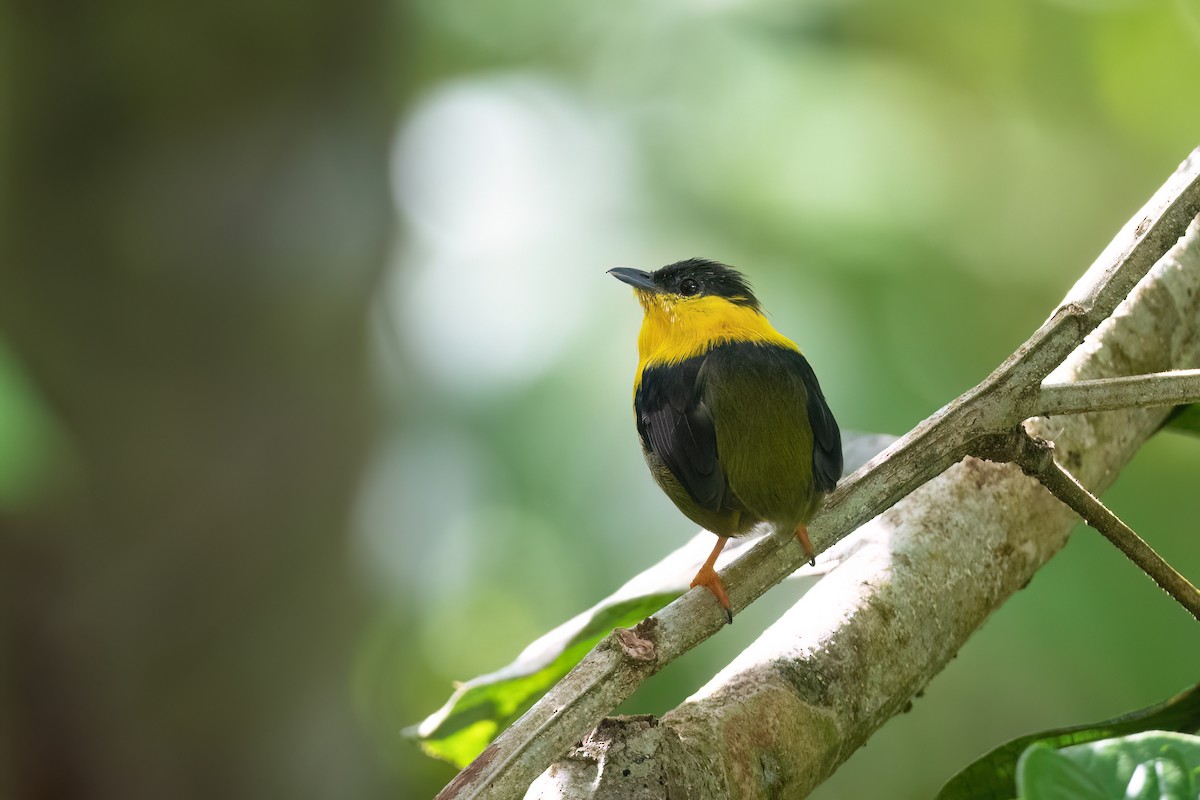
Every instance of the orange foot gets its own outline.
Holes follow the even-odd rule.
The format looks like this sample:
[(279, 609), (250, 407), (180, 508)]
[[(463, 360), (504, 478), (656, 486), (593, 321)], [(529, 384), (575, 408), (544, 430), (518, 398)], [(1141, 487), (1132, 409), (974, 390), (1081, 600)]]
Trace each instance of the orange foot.
[(797, 527), (795, 532), (795, 536), (800, 543), (809, 559), (810, 566), (815, 566), (815, 552), (808, 535), (806, 526), (802, 524)]
[(692, 588), (702, 585), (709, 589), (726, 611), (728, 622), (732, 624), (733, 616), (729, 600), (722, 582), (714, 568), (715, 561), (728, 540), (727, 537), (718, 537), (717, 543), (706, 561), (697, 573), (690, 585)]

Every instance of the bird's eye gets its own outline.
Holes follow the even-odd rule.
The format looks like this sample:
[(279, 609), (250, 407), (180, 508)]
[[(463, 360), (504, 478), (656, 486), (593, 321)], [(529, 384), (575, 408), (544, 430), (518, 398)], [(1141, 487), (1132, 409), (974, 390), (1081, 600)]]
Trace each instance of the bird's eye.
[(680, 284), (680, 293), (685, 296), (691, 296), (697, 294), (700, 289), (699, 283), (695, 280), (691, 278), (685, 278)]

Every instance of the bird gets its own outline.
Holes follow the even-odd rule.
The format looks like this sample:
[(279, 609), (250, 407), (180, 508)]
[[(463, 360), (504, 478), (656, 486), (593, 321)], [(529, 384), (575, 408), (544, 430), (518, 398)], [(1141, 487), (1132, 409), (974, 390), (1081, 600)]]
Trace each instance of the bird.
[(632, 287), (643, 311), (633, 397), (636, 426), (645, 460), (656, 483), (686, 517), (717, 536), (717, 542), (690, 585), (708, 588), (733, 622), (728, 595), (714, 565), (729, 538), (745, 535), (762, 522), (795, 535), (813, 565), (816, 558), (806, 527), (825, 495), (833, 491), (844, 466), (840, 431), (813, 370), (796, 344), (772, 327), (744, 274), (723, 263), (693, 257), (650, 272), (628, 267), (611, 268), (607, 273)]

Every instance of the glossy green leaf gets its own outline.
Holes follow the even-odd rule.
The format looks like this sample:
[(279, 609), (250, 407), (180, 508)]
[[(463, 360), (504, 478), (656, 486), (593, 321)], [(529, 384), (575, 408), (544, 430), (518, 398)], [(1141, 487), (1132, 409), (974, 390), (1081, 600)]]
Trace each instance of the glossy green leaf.
[(1020, 737), (998, 747), (966, 767), (947, 782), (937, 796), (937, 800), (1011, 800), (1017, 793), (1016, 779), (1018, 760), (1032, 745), (1042, 743), (1052, 750), (1152, 730), (1176, 731), (1190, 733), (1200, 730), (1200, 684), (1160, 704), (1106, 721), (1052, 730)]
[(515, 661), (498, 671), (475, 678), (459, 686), (444, 706), (406, 734), (417, 738), (426, 754), (451, 762), (461, 768), (467, 764), (492, 741), (498, 733), (514, 721), (589, 652), (594, 645), (614, 628), (634, 625), (675, 599), (688, 587), (684, 584), (675, 591), (644, 595), (603, 603), (553, 630), (527, 647)]
[(1179, 733), (1152, 731), (1057, 749), (1041, 742), (1028, 749), (1019, 762), (1017, 779), (1020, 800), (1187, 800), (1195, 800), (1197, 782), (1200, 775), (1200, 737)]
[(1083, 767), (1063, 755), (1052, 747), (1043, 743), (1037, 743), (1030, 747), (1020, 759), (1017, 774), (1018, 800), (1106, 800), (1112, 795), (1104, 786)]

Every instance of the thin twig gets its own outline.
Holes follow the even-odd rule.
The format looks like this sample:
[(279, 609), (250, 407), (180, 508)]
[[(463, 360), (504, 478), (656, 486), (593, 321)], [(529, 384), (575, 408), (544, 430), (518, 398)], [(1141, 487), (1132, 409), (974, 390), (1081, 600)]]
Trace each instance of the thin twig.
[(1053, 443), (1031, 435), (1019, 424), (1010, 433), (990, 437), (977, 444), (975, 455), (989, 460), (1015, 463), (1027, 475), (1034, 478), (1058, 499), (1073, 510), (1090, 526), (1101, 533), (1183, 607), (1200, 621), (1200, 591), (1156, 552), (1151, 546), (1112, 512), (1055, 459)]
[(1163, 407), (1200, 402), (1200, 369), (1170, 371), (1133, 376), (1064, 383), (1043, 384), (1036, 404), (1038, 416), (1114, 410), (1136, 407)]
[[(1191, 155), (1113, 241), (1068, 295), (1066, 301), (1034, 335), (978, 386), (953, 401), (839, 485), (809, 529), (816, 551), (823, 551), (965, 456), (974, 438), (1003, 431), (1032, 414), (1042, 381), (1105, 319), (1181, 236), (1200, 212), (1200, 148)], [(649, 662), (622, 656), (617, 637), (611, 634), (447, 786), (437, 798), (520, 798), (534, 778), (636, 689), (642, 680), (722, 628), (726, 618), (705, 591), (692, 590), (655, 615), (658, 625), (652, 636), (653, 656)], [(767, 537), (727, 569), (723, 577), (734, 612), (741, 610), (800, 566), (808, 558), (794, 538)], [(599, 671), (608, 675), (599, 691), (588, 680)]]
[(1105, 506), (1055, 460), (1051, 458), (1046, 467), (1035, 476), (1051, 493), (1070, 506), (1092, 527), (1101, 533), (1170, 595), (1200, 621), (1200, 593), (1193, 584), (1177, 571), (1139, 536)]

